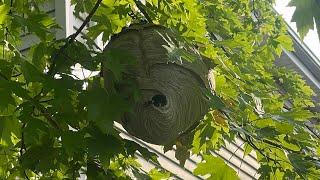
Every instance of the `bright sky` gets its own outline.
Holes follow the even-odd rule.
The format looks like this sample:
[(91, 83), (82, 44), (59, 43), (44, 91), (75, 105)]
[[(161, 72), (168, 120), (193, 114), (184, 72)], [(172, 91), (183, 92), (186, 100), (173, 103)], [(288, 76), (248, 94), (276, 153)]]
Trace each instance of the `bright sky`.
[[(295, 22), (291, 22), (291, 18), (294, 12), (295, 8), (296, 7), (287, 7), (287, 3), (288, 4), (290, 0), (276, 0), (276, 3), (275, 8), (278, 12), (278, 13), (282, 15), (285, 20), (291, 27), (296, 33), (297, 31), (296, 24)], [(304, 42), (315, 55), (320, 59), (320, 45), (319, 40), (316, 29), (315, 27), (314, 30), (309, 31), (304, 40)]]

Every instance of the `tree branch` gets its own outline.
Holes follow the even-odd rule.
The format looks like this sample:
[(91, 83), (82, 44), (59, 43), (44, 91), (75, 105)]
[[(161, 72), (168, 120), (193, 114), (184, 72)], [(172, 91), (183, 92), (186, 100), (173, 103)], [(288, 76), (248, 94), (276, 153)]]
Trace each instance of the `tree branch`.
[(141, 2), (140, 0), (134, 0), (135, 3), (137, 7), (147, 20), (149, 23), (152, 23), (152, 19), (146, 11), (145, 12), (144, 6)]
[(89, 14), (83, 22), (79, 29), (72, 35), (71, 36), (68, 42), (69, 44), (73, 42), (76, 38), (82, 31), (84, 28), (90, 21), (92, 17), (93, 16), (100, 5), (102, 1), (103, 0), (97, 0), (97, 1), (95, 5)]
[(56, 65), (55, 60), (56, 62), (56, 59), (60, 53), (64, 53), (63, 52), (68, 46), (74, 42), (77, 36), (81, 33), (84, 28), (90, 21), (92, 17), (93, 16), (100, 5), (102, 1), (103, 0), (97, 0), (97, 1), (93, 8), (90, 12), (86, 18), (83, 22), (79, 29), (73, 34), (70, 36), (68, 41), (67, 41), (65, 45), (60, 48), (57, 53), (56, 52), (52, 58), (52, 64), (49, 69), (48, 74), (52, 76), (52, 75), (56, 74), (55, 73), (54, 69)]

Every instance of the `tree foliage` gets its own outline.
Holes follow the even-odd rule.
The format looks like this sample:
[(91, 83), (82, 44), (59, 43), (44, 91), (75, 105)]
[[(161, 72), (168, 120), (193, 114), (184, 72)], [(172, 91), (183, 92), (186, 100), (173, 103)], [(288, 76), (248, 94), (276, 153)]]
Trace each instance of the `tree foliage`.
[(292, 17), (291, 21), (296, 22), (297, 28), (298, 31), (301, 38), (303, 39), (309, 31), (309, 30), (313, 29), (312, 30), (316, 27), (318, 33), (319, 41), (320, 39), (320, 11), (319, 13), (320, 6), (320, 2), (317, 0), (307, 0), (303, 1), (295, 0), (291, 0), (288, 6), (292, 6), (296, 8)]
[[(197, 47), (201, 55), (211, 60), (214, 65), (215, 94), (207, 93), (211, 100), (211, 109), (197, 127), (164, 148), (170, 149), (173, 144), (178, 148), (176, 156), (183, 163), (191, 153), (202, 157), (202, 161), (194, 171), (195, 175), (207, 175), (213, 179), (236, 179), (236, 173), (218, 157), (212, 156), (212, 151), (220, 149), (226, 142), (239, 138), (244, 141), (246, 153), (254, 151), (260, 164), (259, 172), (261, 179), (318, 179), (320, 175), (319, 155), (320, 151), (319, 137), (307, 130), (304, 123), (309, 119), (319, 117), (307, 108), (315, 106), (311, 99), (313, 92), (298, 75), (285, 69), (274, 66), (273, 62), (281, 53), (283, 48), (292, 51), (292, 43), (282, 19), (273, 12), (269, 2), (263, 1), (233, 0), (211, 0), (207, 1), (187, 0), (147, 0), (145, 5), (134, 0), (90, 0), (72, 1), (77, 16), (88, 15), (84, 22), (84, 27), (89, 21), (94, 22), (85, 35), (80, 35), (82, 28), (69, 38), (57, 40), (54, 34), (60, 28), (52, 17), (43, 12), (42, 5), (47, 0), (1, 0), (0, 5), (0, 36), (1, 40), (0, 63), (0, 179), (32, 178), (49, 179), (74, 179), (85, 173), (88, 179), (126, 179), (134, 176), (138, 178), (169, 178), (171, 174), (160, 168), (145, 172), (141, 170), (141, 166), (136, 160), (134, 154), (138, 150), (144, 158), (158, 164), (156, 155), (132, 141), (123, 139), (112, 125), (126, 112), (130, 111), (135, 98), (139, 98), (139, 92), (132, 83), (131, 93), (136, 97), (130, 101), (115, 89), (107, 91), (102, 79), (99, 75), (82, 78), (75, 77), (72, 66), (79, 64), (85, 69), (92, 71), (100, 71), (102, 67), (111, 70), (113, 86), (131, 82), (124, 81), (122, 76), (128, 66), (133, 60), (124, 53), (115, 52), (104, 54), (93, 42), (101, 34), (106, 44), (111, 36), (118, 33), (129, 24), (147, 21), (170, 28), (179, 35), (179, 41), (186, 46)], [(34, 34), (40, 42), (32, 46), (27, 55), (18, 51), (24, 34)], [(185, 57), (184, 51), (173, 51), (172, 57)], [(76, 40), (76, 36), (82, 36), (87, 41), (83, 43)]]

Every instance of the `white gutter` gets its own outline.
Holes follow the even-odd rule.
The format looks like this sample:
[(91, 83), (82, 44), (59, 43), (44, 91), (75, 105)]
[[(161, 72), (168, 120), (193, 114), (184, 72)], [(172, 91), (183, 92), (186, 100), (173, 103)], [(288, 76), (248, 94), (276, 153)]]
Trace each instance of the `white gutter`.
[[(299, 58), (297, 58), (297, 56), (291, 52), (287, 51), (288, 50), (283, 49), (283, 51), (290, 59), (309, 79), (319, 90), (320, 88), (320, 82), (308, 68), (303, 64)], [(320, 76), (320, 71), (319, 74)]]

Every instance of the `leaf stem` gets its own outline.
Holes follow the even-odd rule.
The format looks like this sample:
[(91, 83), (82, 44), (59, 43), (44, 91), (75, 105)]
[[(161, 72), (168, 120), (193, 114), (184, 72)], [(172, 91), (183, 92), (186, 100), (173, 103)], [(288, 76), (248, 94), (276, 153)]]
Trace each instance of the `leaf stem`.
[[(21, 141), (20, 154), (20, 158), (24, 153), (24, 152), (26, 149), (24, 139), (24, 133), (23, 131), (26, 125), (24, 122), (21, 128)], [(24, 175), (27, 180), (31, 180), (30, 179), (26, 173), (26, 172), (27, 171), (23, 170)]]

